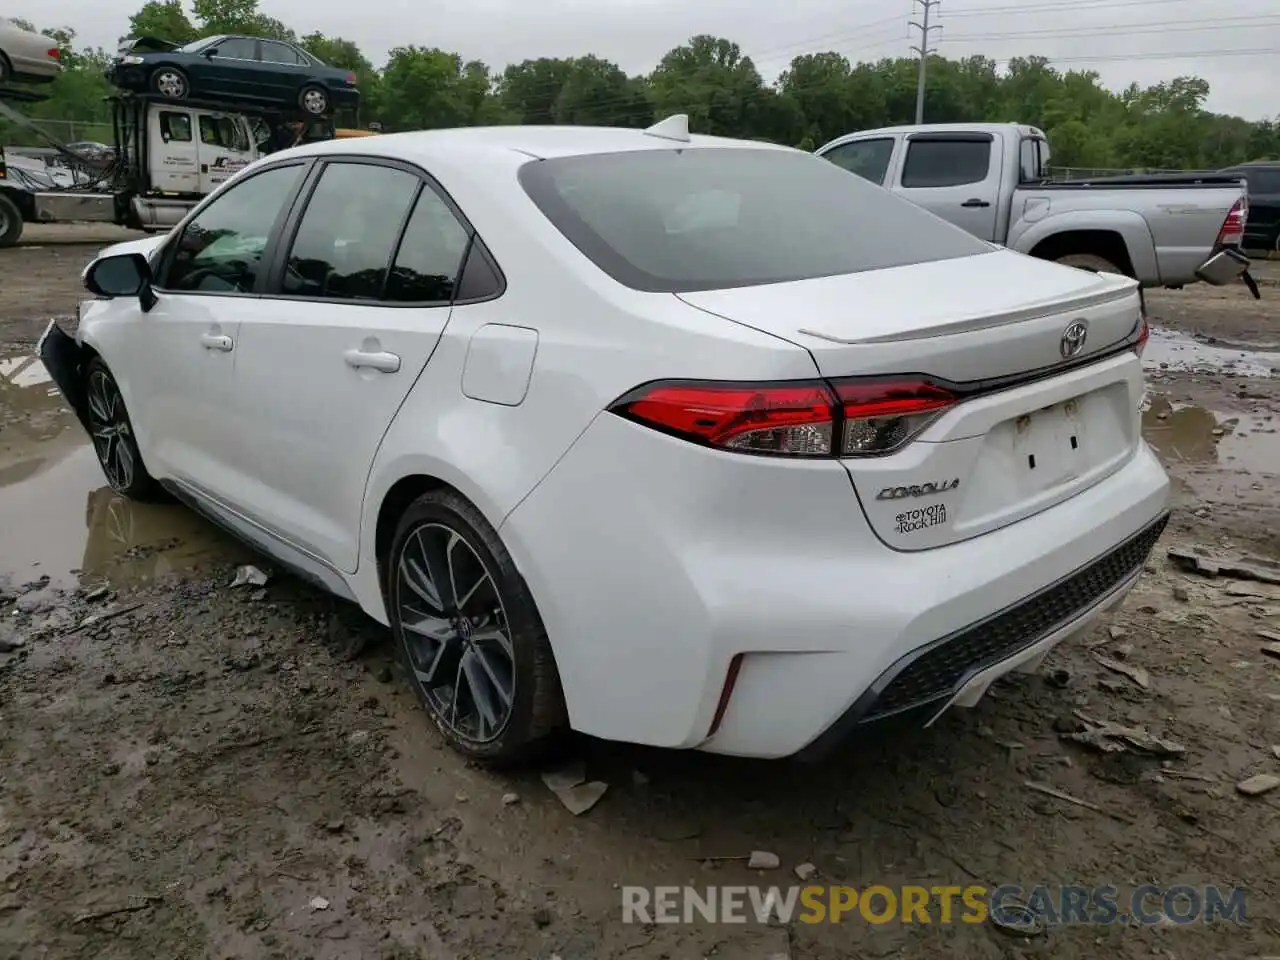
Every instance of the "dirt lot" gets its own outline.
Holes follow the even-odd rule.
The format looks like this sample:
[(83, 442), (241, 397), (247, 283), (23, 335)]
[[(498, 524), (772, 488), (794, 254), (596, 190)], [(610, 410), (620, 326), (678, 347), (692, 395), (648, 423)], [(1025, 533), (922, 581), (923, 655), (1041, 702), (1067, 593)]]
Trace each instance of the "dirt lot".
[[(1200, 544), (1223, 556), (1280, 564), (1280, 352), (1280, 287), (1268, 286), (1259, 305), (1241, 289), (1164, 292), (1149, 299), (1161, 327), (1150, 347), (1152, 405), (1143, 422), (1176, 479), (1176, 515), (1135, 594), (1088, 642), (1059, 649), (1038, 675), (1003, 685), (972, 711), (955, 710), (930, 731), (858, 745), (816, 767), (746, 762), (580, 741), (571, 748), (609, 789), (597, 807), (574, 818), (531, 771), (500, 775), (466, 765), (440, 746), (392, 662), (381, 634), (283, 574), (263, 588), (230, 588), (236, 565), (256, 559), (177, 506), (138, 508), (109, 492), (79, 429), (28, 356), (49, 316), (74, 312), (80, 270), (95, 247), (119, 236), (31, 230), (26, 246), (0, 252), (0, 651), (0, 792), (0, 958), (629, 958), (1112, 957), (1245, 958), (1280, 952), (1279, 790), (1248, 798), (1235, 785), (1257, 774), (1280, 774), (1280, 663), (1261, 648), (1280, 637), (1280, 586), (1181, 572), (1166, 550)], [(857, 885), (1208, 885), (1248, 887), (1247, 923), (1057, 928), (1027, 939), (986, 924), (623, 924), (619, 885), (788, 884), (806, 863), (815, 882)], [(1133, 748), (1105, 752), (1066, 737), (1081, 728), (1078, 714), (1145, 729), (1182, 749), (1163, 755)], [(778, 855), (780, 868), (758, 873), (737, 859), (757, 849)], [(1027, 788), (1028, 781), (1047, 784), (1087, 806)], [(360, 656), (346, 656), (353, 636), (373, 641)]]

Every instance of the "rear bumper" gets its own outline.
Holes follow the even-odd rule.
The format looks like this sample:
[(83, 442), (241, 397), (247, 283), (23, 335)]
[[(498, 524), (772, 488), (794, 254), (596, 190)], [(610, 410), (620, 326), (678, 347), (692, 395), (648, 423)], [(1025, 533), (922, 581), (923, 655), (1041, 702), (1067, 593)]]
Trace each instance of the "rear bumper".
[[(888, 550), (863, 519), (846, 473), (838, 462), (784, 463), (709, 451), (602, 414), (545, 480), (507, 519), (500, 531), (536, 599), (555, 652), (573, 727), (603, 738), (755, 757), (789, 757), (812, 745), (811, 756), (862, 729), (863, 721), (929, 707), (927, 720), (978, 676), (979, 685), (1081, 629), (1128, 588), (1158, 533), (1168, 498), (1168, 478), (1145, 443), (1117, 472), (1068, 500), (1031, 517), (959, 544), (910, 553)], [(710, 736), (731, 665), (740, 664), (719, 724)]]
[(1168, 520), (1167, 512), (1117, 547), (1078, 570), (1000, 612), (903, 656), (879, 677), (836, 722), (798, 754), (797, 759), (817, 760), (861, 727), (907, 713), (925, 711), (930, 723), (950, 706), (972, 706), (998, 677), (1015, 670), (1033, 670), (1055, 645), (1088, 630), (1099, 616), (1120, 603), (1135, 583)]
[(1249, 268), (1250, 260), (1243, 252), (1234, 247), (1225, 247), (1218, 250), (1196, 270), (1196, 276), (1202, 281), (1219, 286), (1230, 284), (1240, 278)]

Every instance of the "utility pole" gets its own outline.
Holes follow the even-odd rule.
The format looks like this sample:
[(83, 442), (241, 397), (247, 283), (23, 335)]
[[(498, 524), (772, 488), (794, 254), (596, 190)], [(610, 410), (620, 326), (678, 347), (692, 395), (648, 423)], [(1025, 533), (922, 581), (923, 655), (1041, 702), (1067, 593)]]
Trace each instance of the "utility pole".
[(937, 53), (936, 48), (929, 48), (930, 32), (943, 29), (941, 25), (930, 25), (931, 13), (934, 8), (940, 6), (941, 0), (913, 0), (913, 4), (920, 4), (924, 10), (922, 24), (913, 20), (909, 23), (921, 31), (921, 41), (919, 46), (909, 48), (919, 54), (919, 60), (916, 115), (916, 125), (924, 123), (924, 103), (926, 83), (927, 58), (932, 53)]

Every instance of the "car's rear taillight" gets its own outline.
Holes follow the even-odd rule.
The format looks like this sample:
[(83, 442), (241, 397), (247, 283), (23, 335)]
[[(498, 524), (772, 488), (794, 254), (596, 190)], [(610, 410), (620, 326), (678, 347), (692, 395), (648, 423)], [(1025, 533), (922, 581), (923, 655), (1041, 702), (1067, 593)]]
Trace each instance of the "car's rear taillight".
[(1248, 212), (1248, 205), (1247, 198), (1241, 197), (1233, 206), (1226, 217), (1218, 234), (1216, 242), (1218, 246), (1240, 246), (1243, 241), (1244, 230)]
[(940, 387), (923, 380), (879, 381), (848, 380), (835, 382), (836, 391), (842, 403), (843, 425), (843, 454), (849, 456), (883, 454), (897, 449), (915, 437), (944, 410), (957, 402), (955, 395)]
[(1134, 345), (1134, 350), (1140, 358), (1150, 337), (1150, 328), (1144, 312), (1140, 318), (1140, 323), (1138, 335)]
[(61, 56), (61, 52), (60, 48), (55, 47), (47, 50), (47, 56), (54, 60), (60, 60)]
[(835, 398), (827, 386), (819, 382), (799, 382), (774, 384), (693, 382), (654, 383), (627, 394), (610, 408), (613, 412), (662, 431), (711, 446), (746, 452), (801, 456), (831, 455)]
[(704, 445), (737, 452), (796, 457), (879, 456), (901, 448), (958, 399), (949, 391), (921, 379), (854, 378), (829, 382), (729, 383), (698, 381), (659, 382), (639, 387), (610, 406), (610, 411), (638, 423)]
[(357, 83), (357, 75), (353, 72), (349, 72), (345, 79), (345, 83), (349, 86), (355, 86)]

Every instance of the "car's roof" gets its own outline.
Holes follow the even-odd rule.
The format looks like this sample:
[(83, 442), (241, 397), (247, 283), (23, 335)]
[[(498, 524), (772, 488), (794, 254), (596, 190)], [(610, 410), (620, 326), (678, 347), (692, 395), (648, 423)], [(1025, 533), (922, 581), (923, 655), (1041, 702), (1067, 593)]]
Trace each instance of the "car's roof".
[(530, 125), (454, 128), (380, 135), (361, 138), (328, 140), (296, 148), (298, 153), (315, 154), (340, 153), (426, 161), (433, 158), (464, 162), (469, 158), (493, 160), (505, 157), (514, 166), (535, 159), (662, 149), (748, 148), (797, 152), (791, 148), (765, 142), (696, 135), (683, 142), (650, 135), (639, 129), (608, 127)]

